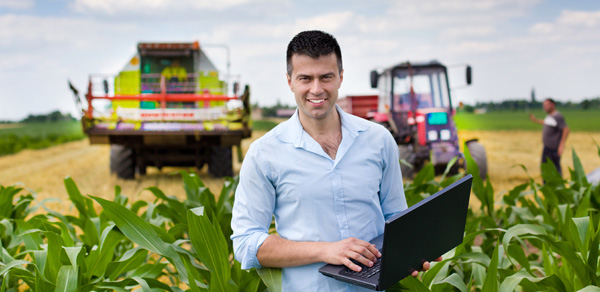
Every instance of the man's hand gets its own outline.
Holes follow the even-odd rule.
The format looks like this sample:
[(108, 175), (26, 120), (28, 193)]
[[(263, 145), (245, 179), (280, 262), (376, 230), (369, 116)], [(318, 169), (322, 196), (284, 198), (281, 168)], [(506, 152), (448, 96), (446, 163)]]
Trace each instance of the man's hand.
[(558, 155), (561, 156), (562, 156), (562, 154), (564, 150), (564, 144), (559, 144), (557, 151)]
[(366, 266), (371, 267), (376, 262), (378, 257), (381, 257), (381, 254), (374, 245), (368, 242), (351, 237), (346, 239), (328, 244), (324, 251), (324, 262), (337, 265), (344, 265), (357, 272), (361, 271), (361, 267), (349, 260), (353, 259), (361, 263)]
[[(427, 262), (427, 261), (423, 263), (423, 267), (422, 267), (421, 271), (426, 271), (430, 269), (430, 262)], [(417, 277), (419, 272), (419, 271), (414, 270), (411, 275), (414, 277)], [(434, 260), (434, 261), (438, 262), (442, 260), (442, 257), (440, 257)]]

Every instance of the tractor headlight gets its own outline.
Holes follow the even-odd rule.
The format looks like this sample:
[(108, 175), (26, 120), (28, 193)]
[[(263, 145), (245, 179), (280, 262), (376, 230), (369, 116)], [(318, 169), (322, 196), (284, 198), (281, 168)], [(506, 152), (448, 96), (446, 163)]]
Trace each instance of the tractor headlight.
[(428, 130), (427, 137), (429, 141), (434, 141), (438, 139), (438, 135), (437, 131), (433, 130), (430, 130), (429, 132)]
[(451, 138), (451, 134), (450, 130), (446, 129), (444, 129), (440, 131), (440, 136), (441, 140), (449, 140)]

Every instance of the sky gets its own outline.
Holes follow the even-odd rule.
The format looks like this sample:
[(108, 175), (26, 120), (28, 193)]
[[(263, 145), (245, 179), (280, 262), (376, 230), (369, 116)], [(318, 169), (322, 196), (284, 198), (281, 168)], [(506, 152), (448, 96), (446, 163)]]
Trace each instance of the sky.
[[(201, 47), (224, 75), (229, 55), (231, 73), (250, 86), (252, 103), (269, 106), (279, 103), (293, 105), (294, 99), (285, 77), (285, 50), (292, 37), (300, 31), (316, 29), (328, 32), (335, 36), (342, 49), (345, 74), (339, 96), (376, 93), (369, 85), (369, 72), (386, 68), (401, 62), (438, 60), (450, 68), (449, 76), (454, 104), (483, 102), (530, 97), (533, 88), (538, 100), (549, 96), (561, 101), (579, 101), (600, 96), (600, 0), (565, 1), (561, 0), (337, 0), (324, 1), (310, 0), (53, 0), (0, 0), (0, 120), (20, 120), (30, 114), (42, 114), (57, 110), (78, 115), (73, 96), (68, 87), (68, 79), (83, 93), (90, 74), (116, 75), (135, 53), (137, 42), (199, 42)], [(465, 88), (464, 67), (468, 63), (473, 69), (473, 84)]]

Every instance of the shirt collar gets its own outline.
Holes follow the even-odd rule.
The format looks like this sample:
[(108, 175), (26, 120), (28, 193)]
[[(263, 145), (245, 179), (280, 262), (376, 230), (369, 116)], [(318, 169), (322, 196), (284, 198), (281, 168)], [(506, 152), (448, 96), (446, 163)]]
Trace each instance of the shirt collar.
[[(302, 144), (302, 134), (304, 131), (299, 119), (299, 109), (296, 110), (292, 117), (286, 122), (286, 126), (279, 129), (277, 136), (280, 140), (284, 142), (291, 143), (296, 147), (300, 147)], [(345, 113), (336, 103), (335, 107), (340, 117), (341, 124), (343, 129), (346, 129), (349, 134), (355, 137), (362, 131), (366, 131), (369, 127), (368, 123), (359, 123), (352, 118), (349, 113)]]

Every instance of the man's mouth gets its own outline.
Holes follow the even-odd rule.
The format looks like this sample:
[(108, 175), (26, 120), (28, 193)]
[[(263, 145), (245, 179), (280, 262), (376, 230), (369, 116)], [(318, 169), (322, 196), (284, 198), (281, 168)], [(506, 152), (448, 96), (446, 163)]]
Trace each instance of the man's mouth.
[(320, 104), (324, 102), (326, 100), (324, 99), (310, 99), (307, 101), (313, 104)]

